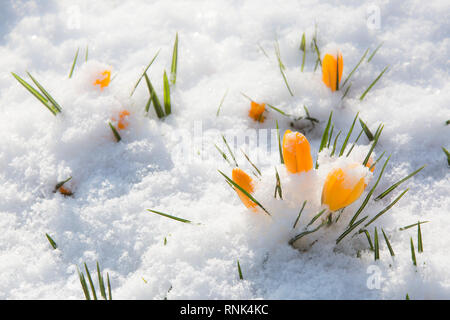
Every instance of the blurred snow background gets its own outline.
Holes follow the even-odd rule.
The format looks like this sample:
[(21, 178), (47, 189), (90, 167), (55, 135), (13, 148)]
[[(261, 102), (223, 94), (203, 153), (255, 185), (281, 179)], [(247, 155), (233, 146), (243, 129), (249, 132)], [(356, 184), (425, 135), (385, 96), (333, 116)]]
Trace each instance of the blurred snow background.
[[(242, 299), (264, 298), (273, 299), (404, 299), (407, 292), (412, 299), (450, 298), (450, 223), (449, 170), (441, 146), (449, 148), (449, 127), (444, 124), (450, 117), (450, 3), (446, 1), (296, 1), (110, 1), (24, 1), (0, 0), (0, 137), (0, 299), (83, 299), (76, 268), (86, 262), (93, 271), (97, 259), (111, 277), (114, 298), (133, 299)], [(273, 200), (275, 156), (271, 163), (262, 166), (264, 177), (255, 193), (274, 215), (273, 220), (247, 210), (217, 171), (232, 172), (212, 146), (221, 143), (219, 132), (238, 134), (248, 129), (272, 129), (277, 118), (282, 132), (290, 128), (288, 120), (271, 110), (262, 125), (246, 117), (250, 105), (240, 92), (301, 117), (304, 103), (321, 123), (307, 134), (315, 156), (329, 111), (334, 111), (335, 130), (346, 131), (357, 111), (374, 133), (378, 123), (386, 124), (377, 151), (393, 155), (376, 194), (425, 163), (428, 167), (387, 198), (365, 209), (373, 216), (407, 186), (411, 189), (395, 207), (375, 223), (389, 233), (396, 256), (394, 261), (381, 240), (381, 260), (374, 264), (373, 253), (365, 250), (358, 259), (356, 251), (367, 246), (362, 237), (334, 245), (342, 229), (330, 229), (308, 250), (296, 251), (286, 242), (298, 232), (290, 231), (303, 199), (313, 199), (301, 222), (306, 223), (319, 206), (321, 185), (311, 185), (308, 181), (323, 181), (326, 168), (303, 177), (290, 176), (278, 165), (286, 201)], [(170, 70), (172, 46), (177, 31), (180, 37), (177, 85), (172, 90), (172, 115), (163, 121), (144, 117), (143, 110), (148, 94), (143, 82), (131, 99), (129, 94), (138, 77), (158, 49), (162, 51), (148, 72), (158, 92), (162, 92), (162, 70)], [(320, 68), (313, 73), (314, 55), (309, 46), (316, 24), (320, 52), (333, 52), (338, 47), (344, 55), (344, 79), (368, 47), (371, 53), (382, 41), (383, 45), (370, 63), (364, 63), (354, 75), (348, 96), (341, 102), (341, 93), (332, 93), (322, 84)], [(55, 118), (10, 75), (11, 71), (23, 76), (28, 69), (62, 105), (63, 114)], [(196, 120), (206, 138), (202, 149), (192, 149), (193, 157), (214, 154), (216, 161), (192, 161), (183, 157), (181, 136), (194, 134)], [(398, 227), (429, 219), (422, 227), (425, 253), (417, 255), (418, 268), (411, 266), (409, 236), (417, 241), (416, 228), (399, 232)], [(125, 107), (131, 112), (129, 129), (122, 132), (122, 143), (115, 143), (106, 122)], [(86, 78), (109, 65), (116, 79), (102, 92), (86, 85)], [(295, 95), (291, 98), (278, 69), (273, 44), (278, 39), (288, 81)], [(55, 183), (73, 175), (69, 185), (76, 195), (71, 199), (52, 193)], [(183, 224), (146, 212), (147, 207), (199, 222), (201, 226)], [(358, 98), (387, 64), (390, 68), (361, 103)], [(298, 49), (304, 31), (308, 48), (305, 72), (300, 71), (301, 53)], [(382, 280), (379, 289), (366, 286), (375, 264)], [(77, 47), (81, 52), (72, 80), (67, 78)], [(60, 248), (53, 251), (44, 235), (49, 232)], [(370, 23), (374, 8), (380, 12), (379, 26)], [(359, 205), (361, 199), (344, 212), (349, 219)], [(236, 262), (239, 258), (245, 280), (239, 281)], [(89, 49), (89, 63), (83, 64), (86, 45)], [(228, 89), (218, 118), (217, 107)], [(369, 144), (363, 135), (359, 143)], [(358, 126), (350, 141), (360, 132)]]

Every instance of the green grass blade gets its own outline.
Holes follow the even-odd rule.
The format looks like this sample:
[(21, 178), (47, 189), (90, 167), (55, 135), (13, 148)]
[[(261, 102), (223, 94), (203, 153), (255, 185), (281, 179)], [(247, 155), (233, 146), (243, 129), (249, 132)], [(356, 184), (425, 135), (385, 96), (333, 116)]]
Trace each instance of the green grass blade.
[(233, 152), (232, 151), (224, 135), (222, 133), (222, 138), (232, 158), (235, 163), (236, 167), (240, 167), (239, 166)]
[(420, 222), (418, 224), (418, 252), (421, 253), (423, 252), (423, 248), (422, 235), (421, 231)]
[(85, 262), (84, 264), (85, 268), (87, 277), (88, 277), (89, 284), (93, 295), (93, 299), (96, 300), (97, 300), (96, 290), (95, 289), (90, 273), (88, 268)]
[(388, 238), (385, 233), (383, 229), (384, 228), (381, 228), (383, 236), (389, 250), (390, 254), (392, 257), (396, 255), (395, 254), (389, 241)]
[(16, 78), (20, 84), (21, 84), (34, 96), (54, 115), (56, 116), (57, 112), (56, 110), (45, 97), (36, 90), (24, 80), (14, 73), (11, 74)]
[(360, 98), (361, 102), (363, 100), (366, 95), (378, 81), (387, 70), (388, 68), (388, 66), (386, 66), (383, 70), (377, 77), (369, 86), (363, 93)]
[(374, 136), (373, 135), (368, 127), (362, 119), (359, 119), (359, 121), (363, 130), (365, 133), (369, 141), (373, 141), (374, 140)]
[(227, 95), (228, 91), (228, 89), (227, 89), (224, 94), (220, 102), (219, 106), (217, 110), (216, 116), (219, 116), (220, 111), (224, 101)]
[(327, 224), (325, 223), (323, 223), (319, 225), (319, 226), (312, 230), (307, 230), (302, 232), (294, 237), (290, 239), (288, 243), (291, 245), (292, 245), (298, 240), (309, 234), (313, 233), (317, 231), (325, 225)]
[(374, 140), (370, 149), (364, 161), (363, 162), (364, 167), (368, 162), (370, 159), (370, 157), (374, 149), (378, 143), (379, 138), (381, 135), (383, 128), (384, 130), (384, 125), (380, 125), (376, 133), (375, 134)]
[(244, 279), (243, 276), (241, 268), (239, 261), (238, 259), (237, 261), (237, 265), (238, 269), (239, 279), (242, 280)]
[[(316, 38), (314, 36), (313, 40), (314, 48), (317, 55), (317, 60), (319, 63), (321, 67), (322, 65), (321, 56), (320, 51), (317, 44)], [(317, 68), (317, 64), (316, 62), (316, 66)]]
[(108, 296), (109, 300), (112, 300), (112, 293), (111, 286), (110, 282), (109, 273), (107, 273), (107, 280), (108, 292)]
[(333, 150), (332, 148), (331, 156), (334, 156), (336, 149), (337, 141), (341, 133), (341, 131), (339, 131), (335, 138), (333, 145)]
[(332, 124), (331, 129), (329, 135), (328, 142), (326, 147), (329, 148), (331, 143), (332, 138), (334, 129), (334, 124)]
[(285, 73), (285, 69), (286, 69), (283, 63), (282, 63), (280, 50), (279, 47), (278, 41), (276, 41), (274, 47), (275, 45), (275, 51), (279, 67), (280, 71), (286, 86), (291, 96), (295, 96), (294, 95), (288, 83), (287, 77), (286, 77)]
[(403, 227), (399, 228), (400, 231), (403, 231), (416, 226), (420, 223), (420, 224), (424, 224), (430, 222), (428, 221), (418, 221), (420, 222), (416, 223)]
[(261, 172), (255, 164), (251, 161), (249, 157), (242, 149), (241, 147), (241, 151), (247, 160), (257, 172), (260, 175), (258, 176), (262, 176), (262, 173)]
[(218, 171), (221, 175), (225, 177), (226, 180), (230, 183), (236, 188), (246, 195), (249, 199), (258, 205), (264, 212), (270, 216), (271, 216), (271, 214), (250, 194), (240, 186), (227, 176), (222, 172), (219, 169)]
[(295, 229), (297, 225), (303, 211), (307, 202), (307, 201), (306, 199), (303, 203), (303, 204), (295, 221), (293, 227), (293, 229)]
[(411, 251), (411, 255), (412, 261), (414, 266), (417, 266), (417, 264), (415, 252), (413, 241), (411, 236), (410, 238), (410, 243)]
[(54, 108), (56, 113), (61, 112), (62, 110), (58, 103), (54, 100), (52, 96), (48, 93), (40, 83), (28, 72), (27, 73), (28, 75), (36, 85), (42, 93), (50, 103), (52, 108)]
[(369, 63), (380, 48), (383, 44), (385, 42), (381, 42), (373, 52), (368, 59), (367, 63), (368, 62)]
[(349, 139), (352, 133), (354, 126), (359, 115), (359, 112), (358, 112), (355, 117), (352, 124), (346, 137), (339, 153), (339, 157), (342, 156), (344, 152), (347, 145)]
[(337, 244), (345, 237), (351, 232), (359, 225), (363, 222), (369, 217), (367, 216), (366, 216), (359, 220), (355, 223), (350, 226), (340, 235), (336, 241), (336, 245)]
[(121, 137), (117, 130), (111, 122), (108, 122), (109, 125), (117, 142), (121, 141)]
[(70, 177), (62, 181), (57, 183), (55, 186), (53, 193), (54, 191), (54, 193), (58, 191), (58, 189), (64, 185), (66, 183), (72, 179), (71, 175)]
[(156, 113), (158, 117), (158, 118), (162, 118), (165, 116), (158, 97), (155, 90), (154, 89), (149, 78), (145, 72), (144, 75), (146, 81), (150, 96), (152, 98), (152, 102)]
[(73, 74), (74, 69), (77, 61), (79, 51), (79, 47), (76, 52), (76, 54), (73, 61), (69, 74), (69, 78), (71, 78)]
[(267, 106), (277, 112), (285, 116), (290, 116), (290, 115), (278, 108), (268, 103), (266, 103)]
[(99, 286), (101, 295), (105, 301), (106, 299), (107, 301), (106, 293), (103, 276), (102, 276), (99, 265), (98, 260), (96, 265), (97, 269), (97, 271)]
[(178, 51), (178, 33), (176, 33), (176, 36), (174, 44), (172, 57), (171, 72), (171, 80), (172, 84), (175, 84), (176, 82), (177, 69)]
[(164, 72), (163, 78), (164, 88), (164, 104), (165, 112), (166, 116), (170, 114), (171, 114), (171, 107), (170, 92), (170, 88), (168, 78), (165, 70)]
[(214, 145), (220, 154), (222, 155), (223, 159), (227, 161), (230, 165), (231, 166), (233, 167), (232, 163), (230, 162), (225, 153), (226, 152), (223, 152), (215, 143)]
[(192, 221), (185, 219), (177, 217), (164, 213), (150, 209), (147, 209), (147, 211), (158, 214), (159, 215), (175, 220), (184, 223), (193, 223)]
[(324, 209), (322, 210), (312, 218), (310, 222), (307, 224), (306, 228), (307, 228), (315, 222), (326, 210), (327, 209)]
[(345, 85), (352, 76), (353, 74), (358, 68), (363, 61), (369, 50), (370, 49), (366, 49), (366, 50), (361, 58), (357, 64), (352, 70), (347, 77), (343, 83), (342, 87), (346, 86)]
[(58, 247), (56, 243), (51, 237), (51, 236), (46, 233), (46, 235), (45, 233), (46, 237), (53, 248), (53, 249), (57, 249), (57, 247)]
[(369, 192), (363, 202), (354, 215), (349, 223), (349, 225), (352, 225), (359, 215), (363, 210), (367, 204), (371, 197), (380, 180), (388, 162), (390, 159), (390, 155), (386, 160), (374, 185)]
[(366, 227), (372, 223), (382, 215), (392, 208), (403, 196), (409, 189), (407, 189), (401, 193), (398, 197), (385, 208), (372, 218), (365, 226)]
[[(320, 145), (319, 150), (319, 154), (325, 147), (328, 140), (328, 136), (331, 123), (332, 117), (333, 112), (331, 110), (330, 115), (327, 124), (322, 136)], [(318, 164), (318, 160), (317, 158), (315, 168), (317, 169), (319, 165)]]
[(86, 63), (88, 60), (88, 45), (86, 45), (85, 61)]
[(157, 52), (148, 65), (147, 65), (142, 74), (137, 81), (130, 95), (131, 96), (133, 95), (137, 87), (142, 79), (146, 74), (147, 71), (156, 59), (159, 54), (160, 50), (157, 51)]
[(303, 72), (305, 63), (306, 52), (305, 37), (305, 33), (303, 33), (300, 46), (300, 49), (303, 53), (302, 57), (301, 72)]
[(361, 130), (354, 142), (349, 150), (346, 155), (347, 158), (351, 153), (353, 149), (357, 143), (363, 132), (363, 129), (361, 129)]
[(374, 237), (374, 261), (379, 260), (379, 244), (377, 228), (375, 226)]
[(82, 287), (83, 292), (86, 300), (91, 300), (91, 299), (87, 285), (84, 275), (77, 267), (77, 271), (79, 276), (80, 283)]
[(279, 130), (278, 121), (276, 120), (277, 139), (278, 143), (279, 153), (280, 159), (280, 163), (283, 164), (284, 164), (284, 160), (283, 156), (281, 143)]
[(371, 251), (374, 251), (374, 246), (373, 246), (370, 234), (366, 229), (365, 229), (360, 232), (364, 232), (368, 241), (370, 248)]
[(283, 199), (282, 194), (282, 189), (279, 175), (277, 170), (275, 166), (276, 185), (275, 189), (274, 198), (276, 198), (278, 192), (279, 199)]
[(375, 198), (375, 201), (382, 199), (387, 195), (394, 190), (401, 184), (421, 171), (427, 165), (424, 165), (404, 178), (399, 181), (395, 183)]

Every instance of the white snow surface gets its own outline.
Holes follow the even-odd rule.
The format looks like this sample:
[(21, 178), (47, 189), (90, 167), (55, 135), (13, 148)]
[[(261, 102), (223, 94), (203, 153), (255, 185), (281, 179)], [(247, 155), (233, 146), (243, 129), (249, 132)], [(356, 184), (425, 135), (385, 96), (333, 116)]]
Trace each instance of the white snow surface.
[[(172, 1), (32, 1), (0, 0), (0, 137), (0, 299), (84, 299), (76, 269), (85, 263), (94, 271), (96, 260), (110, 276), (114, 299), (327, 299), (405, 299), (450, 299), (450, 196), (449, 170), (442, 146), (449, 149), (450, 89), (450, 1), (300, 1)], [(338, 223), (302, 239), (295, 249), (287, 243), (321, 210), (320, 197), (324, 178), (333, 167), (363, 159), (371, 146), (363, 133), (350, 159), (329, 158), (327, 148), (320, 156), (320, 169), (301, 174), (287, 174), (276, 150), (257, 163), (263, 175), (260, 181), (255, 180), (255, 196), (273, 216), (247, 210), (217, 170), (231, 176), (231, 168), (215, 149), (214, 144), (225, 150), (220, 133), (231, 136), (262, 129), (273, 130), (277, 119), (282, 133), (290, 127), (291, 120), (270, 109), (263, 124), (248, 118), (249, 103), (242, 92), (259, 102), (267, 102), (295, 116), (305, 116), (303, 104), (320, 123), (304, 132), (311, 145), (314, 162), (329, 112), (333, 110), (334, 132), (341, 130), (340, 147), (357, 111), (374, 133), (380, 122), (385, 126), (373, 158), (385, 151), (392, 156), (374, 196), (425, 163), (427, 167), (379, 202), (370, 201), (363, 214), (376, 215), (407, 187), (407, 194), (390, 210), (368, 228), (372, 236), (376, 225), (380, 236), (380, 260), (376, 261), (364, 235), (346, 238), (336, 246), (336, 241), (378, 177), (383, 160), (378, 164), (368, 187), (359, 200), (345, 209)], [(309, 45), (316, 26), (321, 55), (339, 49), (344, 57), (344, 79), (368, 47), (370, 55), (380, 42), (384, 42), (370, 63), (364, 62), (353, 76), (351, 90), (342, 101), (342, 91), (333, 93), (321, 82), (321, 70), (314, 71), (315, 56)], [(169, 70), (176, 31), (179, 35), (178, 75), (176, 85), (171, 87), (172, 115), (159, 121), (152, 110), (148, 116), (143, 111), (149, 95), (144, 80), (131, 98), (129, 94), (146, 65), (160, 48), (160, 54), (148, 71), (162, 102), (162, 71)], [(10, 75), (13, 71), (25, 79), (28, 70), (56, 99), (64, 111), (55, 118)], [(130, 111), (128, 128), (121, 131), (122, 142), (116, 143), (107, 122), (125, 108)], [(115, 80), (102, 91), (92, 86), (93, 76), (110, 67)], [(274, 47), (276, 38), (294, 97), (290, 96), (278, 68)], [(417, 228), (399, 231), (401, 227), (420, 221), (431, 221), (421, 226), (425, 252), (417, 253)], [(72, 198), (53, 193), (54, 184), (73, 175), (67, 186), (75, 193)], [(201, 224), (185, 224), (145, 211), (151, 208)], [(380, 12), (380, 28), (372, 29), (366, 25), (374, 5)], [(358, 97), (388, 64), (389, 69), (361, 102)], [(284, 200), (274, 199), (275, 166), (279, 172)], [(305, 31), (307, 48), (305, 71), (301, 72), (300, 40)], [(304, 199), (308, 200), (297, 230), (291, 230)], [(81, 49), (72, 79), (67, 78), (77, 47)], [(388, 234), (396, 257), (391, 258), (380, 229)], [(198, 130), (203, 133), (203, 145), (187, 142)], [(417, 268), (411, 263), (410, 236), (416, 248)], [(50, 234), (59, 247), (53, 251), (44, 234)], [(249, 174), (252, 168), (241, 156), (237, 161)], [(375, 269), (380, 278), (379, 287), (371, 285)], [(361, 128), (357, 122), (350, 143), (354, 141)], [(241, 265), (244, 281), (238, 278), (237, 259)], [(219, 115), (216, 108), (227, 90)], [(261, 147), (246, 148), (254, 156)], [(86, 45), (89, 49), (88, 63), (84, 63)]]

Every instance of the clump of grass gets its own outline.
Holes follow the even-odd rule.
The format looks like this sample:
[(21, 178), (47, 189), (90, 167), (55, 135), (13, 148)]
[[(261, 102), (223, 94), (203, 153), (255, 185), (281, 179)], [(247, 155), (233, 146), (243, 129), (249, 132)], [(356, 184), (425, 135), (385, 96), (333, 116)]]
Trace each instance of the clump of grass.
[(40, 91), (38, 91), (28, 83), (16, 74), (12, 72), (12, 74), (20, 84), (21, 84), (37, 99), (55, 116), (62, 111), (60, 106), (38, 81), (34, 78), (32, 76), (28, 71), (27, 73), (28, 75)]
[[(92, 280), (92, 278), (86, 263), (84, 263), (85, 271), (87, 276), (85, 277), (84, 273), (80, 271), (77, 266), (79, 278), (82, 288), (86, 300), (91, 300), (91, 292), (93, 300), (98, 300), (96, 290)], [(107, 283), (108, 295), (106, 292), (106, 288), (103, 276), (100, 269), (98, 261), (96, 265), (97, 269), (97, 274), (99, 286), (100, 293), (101, 297), (105, 300), (112, 300), (112, 294), (109, 273), (107, 273)], [(87, 277), (91, 291), (90, 292), (86, 281), (86, 277)]]

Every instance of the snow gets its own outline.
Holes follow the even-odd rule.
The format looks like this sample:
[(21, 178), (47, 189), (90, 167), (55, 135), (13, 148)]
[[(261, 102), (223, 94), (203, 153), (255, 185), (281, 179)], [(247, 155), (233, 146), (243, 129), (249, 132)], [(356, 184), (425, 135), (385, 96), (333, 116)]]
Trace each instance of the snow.
[[(86, 262), (93, 271), (97, 260), (110, 277), (115, 299), (379, 299), (427, 299), (446, 299), (450, 298), (449, 171), (441, 146), (448, 148), (449, 131), (450, 81), (449, 1), (376, 1), (364, 4), (359, 1), (225, 1), (24, 1), (2, 0), (0, 14), (0, 136), (0, 252), (0, 299), (83, 299), (76, 269)], [(392, 156), (375, 195), (426, 163), (427, 167), (383, 200), (369, 203), (364, 212), (374, 216), (406, 188), (410, 188), (403, 198), (376, 222), (380, 238), (380, 260), (375, 261), (364, 236), (335, 241), (366, 196), (369, 186), (358, 201), (346, 208), (338, 223), (302, 239), (297, 250), (287, 243), (323, 208), (320, 203), (321, 187), (330, 169), (364, 158), (370, 146), (364, 134), (348, 160), (329, 158), (326, 148), (320, 155), (318, 170), (292, 175), (279, 162), (274, 121), (278, 120), (280, 131), (304, 129), (315, 162), (322, 132), (332, 109), (335, 134), (341, 129), (340, 146), (357, 111), (373, 132), (381, 122), (385, 125), (374, 159), (384, 151)], [(254, 194), (272, 215), (247, 210), (217, 170), (231, 176), (231, 167), (222, 159), (213, 144), (226, 151), (220, 133), (236, 144), (237, 161), (249, 174), (252, 168), (239, 151), (241, 147), (263, 172)], [(332, 93), (321, 81), (321, 70), (313, 71), (315, 61), (310, 44), (316, 26), (321, 55), (339, 49), (344, 57), (344, 79), (368, 47), (370, 55), (380, 42), (384, 42), (370, 63), (364, 62), (352, 78), (352, 87), (343, 101), (341, 92)], [(171, 88), (172, 114), (161, 122), (151, 110), (149, 117), (143, 113), (148, 94), (144, 80), (131, 98), (130, 93), (143, 69), (160, 48), (160, 52), (148, 73), (162, 101), (162, 77), (164, 70), (170, 71), (172, 48), (176, 32), (180, 35), (177, 83)], [(241, 92), (258, 102), (267, 102), (295, 116), (305, 116), (303, 105), (307, 106), (312, 116), (321, 122), (312, 129), (304, 120), (291, 129), (290, 120), (270, 109), (263, 124), (248, 118), (249, 102)], [(25, 79), (28, 70), (56, 99), (64, 111), (55, 118), (9, 74), (13, 71)], [(415, 268), (411, 263), (410, 236), (417, 248), (417, 228), (399, 232), (399, 228), (419, 221), (431, 221), (421, 226), (425, 252), (416, 253), (418, 264)], [(130, 112), (128, 129), (120, 131), (123, 140), (117, 144), (107, 124), (124, 109)], [(279, 71), (273, 46), (276, 38), (294, 97), (290, 96)], [(93, 79), (107, 68), (115, 78), (104, 91), (92, 86)], [(67, 185), (74, 193), (74, 198), (52, 193), (56, 183), (73, 175)], [(201, 224), (185, 224), (145, 211), (151, 208)], [(302, 32), (306, 33), (307, 54), (304, 73), (300, 72), (301, 58), (300, 43)], [(390, 68), (361, 102), (359, 96), (388, 64)], [(273, 198), (276, 166), (283, 190), (283, 201)], [(396, 256), (392, 260), (381, 234), (382, 227), (389, 236)], [(374, 7), (380, 11), (379, 29), (369, 23)], [(291, 229), (304, 200), (308, 200), (296, 231)], [(71, 80), (68, 75), (77, 47), (81, 52)], [(373, 270), (381, 277), (380, 287), (369, 286)], [(50, 234), (59, 247), (53, 251), (44, 234)], [(244, 280), (238, 280), (237, 259), (241, 264)], [(353, 142), (360, 130), (358, 122), (349, 142)], [(89, 46), (89, 61), (84, 63), (85, 47)], [(226, 91), (225, 99), (217, 118), (216, 111)], [(373, 176), (377, 178), (381, 164), (377, 166)]]

